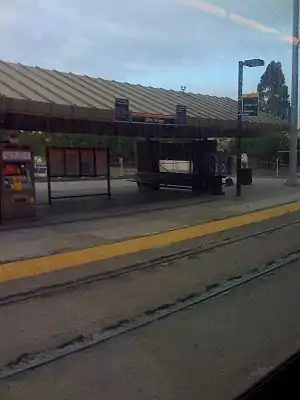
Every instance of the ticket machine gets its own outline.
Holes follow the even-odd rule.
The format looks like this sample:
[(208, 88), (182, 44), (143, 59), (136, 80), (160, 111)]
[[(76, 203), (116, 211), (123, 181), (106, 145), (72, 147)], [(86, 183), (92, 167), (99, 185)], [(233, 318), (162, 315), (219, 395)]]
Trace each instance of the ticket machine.
[(0, 212), (1, 220), (16, 218), (26, 218), (36, 216), (35, 187), (34, 178), (33, 153), (29, 147), (18, 144), (8, 143), (0, 143), (0, 197), (1, 203)]

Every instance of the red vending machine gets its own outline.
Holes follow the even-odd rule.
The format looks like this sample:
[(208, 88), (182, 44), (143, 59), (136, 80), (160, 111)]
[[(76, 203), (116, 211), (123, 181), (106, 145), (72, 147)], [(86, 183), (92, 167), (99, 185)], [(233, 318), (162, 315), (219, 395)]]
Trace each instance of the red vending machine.
[(36, 216), (35, 185), (34, 178), (34, 173), (33, 154), (31, 150), (28, 146), (6, 142), (2, 142), (0, 146), (0, 215), (2, 220), (17, 218), (26, 218)]

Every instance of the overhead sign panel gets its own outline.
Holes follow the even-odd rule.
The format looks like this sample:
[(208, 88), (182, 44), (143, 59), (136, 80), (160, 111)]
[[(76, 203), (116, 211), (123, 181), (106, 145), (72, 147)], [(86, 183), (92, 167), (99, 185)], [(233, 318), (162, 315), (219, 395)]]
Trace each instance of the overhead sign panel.
[(131, 116), (131, 121), (137, 123), (144, 123), (159, 124), (170, 125), (174, 125), (176, 121), (174, 115), (153, 114), (143, 113), (132, 113)]
[(131, 112), (130, 107), (129, 100), (124, 98), (115, 98), (115, 121), (127, 122), (140, 123), (151, 124), (174, 125), (187, 125), (187, 107), (180, 104), (176, 105), (176, 109), (174, 115), (155, 113), (147, 113)]
[(2, 156), (4, 161), (31, 161), (31, 158), (32, 156), (30, 151), (10, 150), (4, 150)]
[(243, 97), (243, 116), (254, 117), (252, 116), (257, 116), (259, 112), (259, 94), (257, 93), (253, 93), (249, 94), (244, 94)]
[(179, 104), (180, 105), (176, 105), (176, 121), (177, 125), (186, 125), (187, 123), (187, 107)]
[(129, 99), (117, 98), (115, 100), (115, 120), (118, 121), (125, 122), (129, 122), (130, 117), (129, 104)]

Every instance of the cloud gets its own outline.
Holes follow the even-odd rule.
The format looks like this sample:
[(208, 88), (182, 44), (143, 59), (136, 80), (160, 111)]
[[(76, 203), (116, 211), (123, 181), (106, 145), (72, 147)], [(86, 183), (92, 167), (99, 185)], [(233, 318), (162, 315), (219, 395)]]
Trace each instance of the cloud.
[(76, 62), (76, 60), (78, 60), (82, 59), (86, 55), (88, 51), (92, 46), (92, 41), (84, 37), (79, 37), (81, 38), (71, 38), (62, 44), (59, 49), (58, 57), (72, 62)]
[(271, 34), (278, 34), (279, 32), (277, 29), (269, 27), (258, 22), (244, 17), (239, 15), (233, 14), (229, 14), (229, 19), (232, 21), (245, 26), (252, 29)]
[[(181, 82), (187, 81), (200, 87), (210, 84), (212, 91), (216, 79), (211, 77), (211, 71), (219, 71), (228, 65), (228, 71), (235, 71), (236, 62), (240, 57), (264, 55), (271, 58), (289, 44), (282, 39), (277, 44), (273, 37), (276, 30), (281, 31), (283, 36), (289, 33), (281, 29), (286, 21), (281, 21), (278, 27), (271, 21), (270, 8), (264, 8), (263, 2), (255, 0), (150, 0), (4, 0), (1, 2), (0, 25), (0, 58), (9, 61), (17, 61), (28, 64), (119, 80), (141, 81), (154, 85), (158, 82), (180, 87)], [(275, 0), (279, 4), (285, 0)]]
[(210, 13), (223, 18), (227, 17), (228, 14), (226, 10), (222, 8), (207, 2), (200, 0), (187, 0), (186, 3), (188, 5), (192, 7), (200, 10), (204, 12)]
[(204, 12), (208, 13), (224, 18), (228, 17), (232, 22), (236, 23), (255, 30), (263, 32), (263, 33), (276, 34), (280, 33), (279, 30), (272, 27), (267, 26), (257, 21), (247, 18), (244, 16), (232, 13), (224, 9), (205, 1), (201, 0), (186, 0), (186, 5), (200, 10)]

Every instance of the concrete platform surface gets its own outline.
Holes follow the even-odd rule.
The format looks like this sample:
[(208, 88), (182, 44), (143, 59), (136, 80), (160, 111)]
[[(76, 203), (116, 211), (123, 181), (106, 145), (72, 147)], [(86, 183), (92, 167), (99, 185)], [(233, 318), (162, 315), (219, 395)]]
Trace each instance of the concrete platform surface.
[(300, 265), (294, 264), (277, 272), (238, 288), (222, 296), (217, 297), (145, 327), (123, 335), (87, 350), (8, 380), (0, 382), (0, 398), (4, 400), (29, 399), (42, 400), (65, 399), (80, 400), (84, 398), (91, 400), (101, 399), (112, 400), (120, 399), (141, 400), (231, 400), (237, 395), (300, 348), (300, 340), (299, 309), (300, 305), (299, 289)]
[(162, 191), (156, 195), (152, 194), (147, 196), (143, 195), (140, 198), (135, 186), (130, 182), (115, 180), (117, 194), (115, 199), (103, 201), (112, 202), (108, 207), (104, 207), (99, 211), (75, 213), (66, 212), (66, 209), (72, 209), (75, 203), (81, 207), (85, 207), (85, 202), (74, 203), (69, 201), (57, 206), (65, 210), (64, 216), (74, 221), (61, 223), (58, 221), (63, 221), (61, 210), (50, 214), (49, 207), (45, 214), (46, 216), (39, 225), (32, 225), (28, 228), (0, 231), (0, 262), (25, 258), (37, 257), (50, 254), (75, 250), (118, 241), (130, 238), (154, 234), (220, 219), (300, 200), (300, 188), (285, 187), (283, 179), (275, 179), (261, 178), (254, 181), (253, 186), (243, 187), (243, 195), (241, 199), (235, 199), (235, 188), (225, 188), (226, 195), (219, 197), (194, 197), (189, 192)]
[[(170, 262), (164, 262), (159, 266), (139, 271), (114, 279), (99, 281), (69, 290), (58, 292), (51, 296), (42, 296), (1, 308), (0, 353), (0, 368), (18, 358), (19, 354), (29, 354), (55, 347), (73, 340), (79, 335), (88, 335), (115, 324), (122, 320), (129, 320), (144, 312), (172, 302), (196, 292), (204, 291), (206, 287), (226, 280), (231, 277), (245, 275), (254, 268), (261, 266), (299, 249), (300, 223), (272, 233), (251, 238), (216, 248), (211, 251), (199, 253)], [(140, 254), (134, 254), (131, 258), (113, 259), (108, 263), (99, 262), (79, 267), (75, 270), (58, 273), (50, 273), (17, 281), (0, 283), (1, 296), (22, 292), (41, 286), (53, 284), (55, 279), (59, 282), (76, 278), (76, 273), (87, 274), (103, 270), (114, 271), (121, 267), (141, 260)], [(233, 238), (239, 237), (290, 222), (288, 216), (253, 226), (225, 233)], [(198, 238), (175, 246), (169, 251), (177, 251), (208, 246), (208, 242), (219, 243), (224, 237), (221, 233), (207, 238)], [(148, 257), (153, 259), (158, 256), (157, 251), (148, 251)]]

